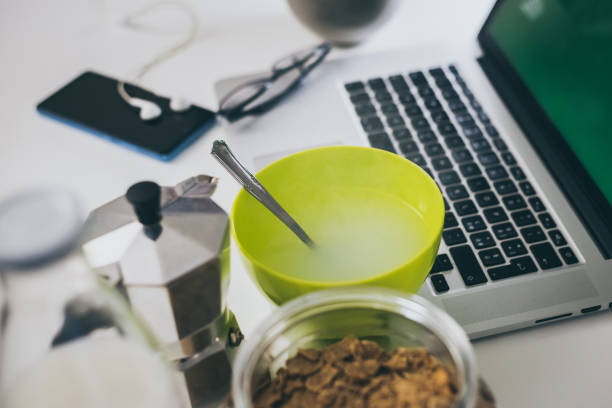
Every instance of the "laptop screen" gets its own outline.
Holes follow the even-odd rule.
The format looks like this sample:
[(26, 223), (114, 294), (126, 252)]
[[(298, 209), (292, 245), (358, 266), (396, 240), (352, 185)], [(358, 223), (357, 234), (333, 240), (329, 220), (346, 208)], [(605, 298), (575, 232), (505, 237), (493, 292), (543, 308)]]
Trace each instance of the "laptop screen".
[(605, 258), (612, 258), (612, 75), (612, 0), (498, 0), (478, 36), (484, 55), (479, 61), (491, 81), (596, 242)]
[(612, 203), (612, 76), (612, 1), (550, 0), (518, 0), (503, 2), (490, 22), (489, 32), (514, 68), (608, 200)]

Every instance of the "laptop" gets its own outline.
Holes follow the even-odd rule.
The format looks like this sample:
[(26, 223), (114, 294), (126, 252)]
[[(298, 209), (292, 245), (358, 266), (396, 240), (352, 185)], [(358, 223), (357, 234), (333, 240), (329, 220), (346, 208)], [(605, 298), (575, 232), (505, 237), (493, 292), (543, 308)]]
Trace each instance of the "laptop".
[[(319, 66), (289, 98), (261, 117), (243, 119), (226, 127), (228, 142), (242, 160), (255, 171), (289, 153), (324, 145), (340, 144), (373, 146), (402, 155), (427, 171), (438, 184), (446, 202), (446, 215), (440, 252), (420, 294), (450, 313), (473, 339), (607, 310), (612, 307), (612, 173), (608, 160), (612, 157), (612, 102), (612, 83), (608, 75), (612, 57), (612, 8), (606, 2), (575, 2), (563, 0), (498, 0), (484, 24), (474, 45), (460, 51), (427, 45), (406, 50), (331, 60)], [(215, 85), (218, 96), (249, 77), (224, 79)]]

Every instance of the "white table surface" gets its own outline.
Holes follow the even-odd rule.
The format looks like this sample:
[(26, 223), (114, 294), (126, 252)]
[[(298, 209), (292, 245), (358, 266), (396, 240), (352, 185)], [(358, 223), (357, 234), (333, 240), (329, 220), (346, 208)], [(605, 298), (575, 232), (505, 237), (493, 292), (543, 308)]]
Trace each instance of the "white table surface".
[[(212, 140), (223, 137), (223, 129), (219, 125), (171, 163), (162, 163), (40, 116), (34, 110), (38, 102), (85, 69), (93, 69), (114, 76), (124, 76), (179, 39), (185, 22), (179, 13), (168, 12), (165, 16), (151, 15), (150, 21), (160, 26), (155, 33), (134, 32), (120, 26), (121, 17), (145, 3), (140, 0), (0, 0), (0, 198), (20, 189), (40, 185), (68, 188), (79, 195), (87, 211), (123, 193), (133, 182), (149, 179), (165, 184), (173, 184), (192, 175), (204, 173), (220, 176), (221, 182), (214, 199), (228, 211), (238, 187), (209, 155)], [(604, 407), (612, 405), (612, 390), (610, 384), (612, 325), (609, 312), (482, 340), (474, 344), (482, 376), (488, 381), (501, 407)], [(279, 56), (316, 42), (316, 37), (296, 22), (284, 0), (258, 0), (210, 1), (193, 0), (201, 25), (197, 41), (182, 53), (153, 71), (145, 79), (146, 85), (162, 94), (180, 94), (203, 106), (215, 107), (213, 83), (220, 78), (265, 69)], [(366, 43), (350, 50), (334, 51), (336, 57), (415, 45), (424, 40), (464, 44), (471, 42), (492, 5), (492, 0), (451, 1), (447, 0), (406, 0), (392, 20)], [(229, 302), (247, 336), (272, 309), (248, 277), (233, 248), (232, 257), (232, 279)]]

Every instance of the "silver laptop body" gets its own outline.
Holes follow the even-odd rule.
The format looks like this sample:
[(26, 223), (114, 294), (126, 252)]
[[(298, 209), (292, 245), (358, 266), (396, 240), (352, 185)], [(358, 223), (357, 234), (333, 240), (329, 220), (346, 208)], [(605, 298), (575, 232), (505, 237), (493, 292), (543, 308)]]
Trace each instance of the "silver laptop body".
[[(227, 141), (240, 159), (255, 171), (285, 155), (313, 147), (337, 144), (367, 146), (371, 144), (351, 101), (351, 95), (345, 88), (345, 84), (360, 81), (365, 83), (372, 78), (383, 78), (390, 90), (389, 77), (400, 74), (410, 83), (408, 73), (422, 71), (432, 84), (434, 80), (427, 70), (440, 66), (473, 117), (478, 115), (468, 102), (448, 65), (453, 64), (498, 131), (508, 150), (514, 157), (556, 225), (554, 229), (560, 232), (577, 260), (576, 264), (568, 265), (560, 255), (561, 266), (543, 270), (536, 262), (537, 271), (494, 281), (480, 258), (476, 257), (487, 281), (469, 286), (451, 256), (452, 269), (440, 272), (448, 286), (448, 291), (437, 292), (429, 276), (419, 293), (446, 310), (462, 325), (472, 339), (606, 310), (612, 305), (612, 260), (606, 260), (527, 138), (496, 92), (477, 60), (481, 51), (476, 44), (460, 52), (432, 46), (327, 61), (311, 73), (299, 89), (271, 111), (259, 117), (246, 118), (232, 124), (226, 124)], [(235, 85), (249, 79), (249, 76), (222, 80), (216, 84), (217, 95), (222, 96)], [(443, 239), (439, 254), (449, 254), (450, 249)], [(475, 254), (479, 252), (469, 237), (463, 246), (469, 246)], [(391, 138), (395, 150), (402, 155), (398, 142)], [(459, 220), (459, 225), (466, 237), (470, 235)], [(385, 124), (384, 131), (391, 135), (394, 131)], [(430, 169), (432, 164), (430, 158), (422, 152)], [(448, 199), (451, 212), (457, 215), (452, 203)], [(459, 129), (459, 124), (451, 114), (451, 121)], [(401, 114), (410, 127), (410, 117)], [(466, 139), (467, 149), (476, 156)], [(478, 215), (483, 215), (483, 208), (477, 207)], [(458, 164), (453, 162), (453, 169), (458, 170)], [(477, 125), (485, 132), (483, 123)], [(510, 219), (516, 229), (521, 229)], [(557, 251), (558, 245), (550, 244)], [(399, 96), (392, 92), (394, 100)], [(529, 249), (527, 254), (534, 258)]]

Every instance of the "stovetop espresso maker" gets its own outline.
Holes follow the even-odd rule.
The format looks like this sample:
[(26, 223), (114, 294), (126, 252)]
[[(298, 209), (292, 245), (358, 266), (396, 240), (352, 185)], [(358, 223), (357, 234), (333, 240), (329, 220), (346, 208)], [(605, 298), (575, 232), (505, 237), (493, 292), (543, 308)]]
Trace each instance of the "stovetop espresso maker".
[(193, 407), (215, 407), (229, 394), (231, 379), (231, 364), (235, 350), (242, 340), (242, 335), (233, 314), (226, 306), (229, 278), (229, 222), (227, 214), (210, 198), (217, 185), (217, 178), (199, 174), (172, 187), (162, 187), (152, 182), (141, 182), (130, 187), (126, 194), (92, 211), (85, 224), (83, 247), (86, 259), (97, 272), (119, 287), (126, 296), (135, 312), (147, 323), (162, 344), (162, 349), (178, 370), (186, 398)]

